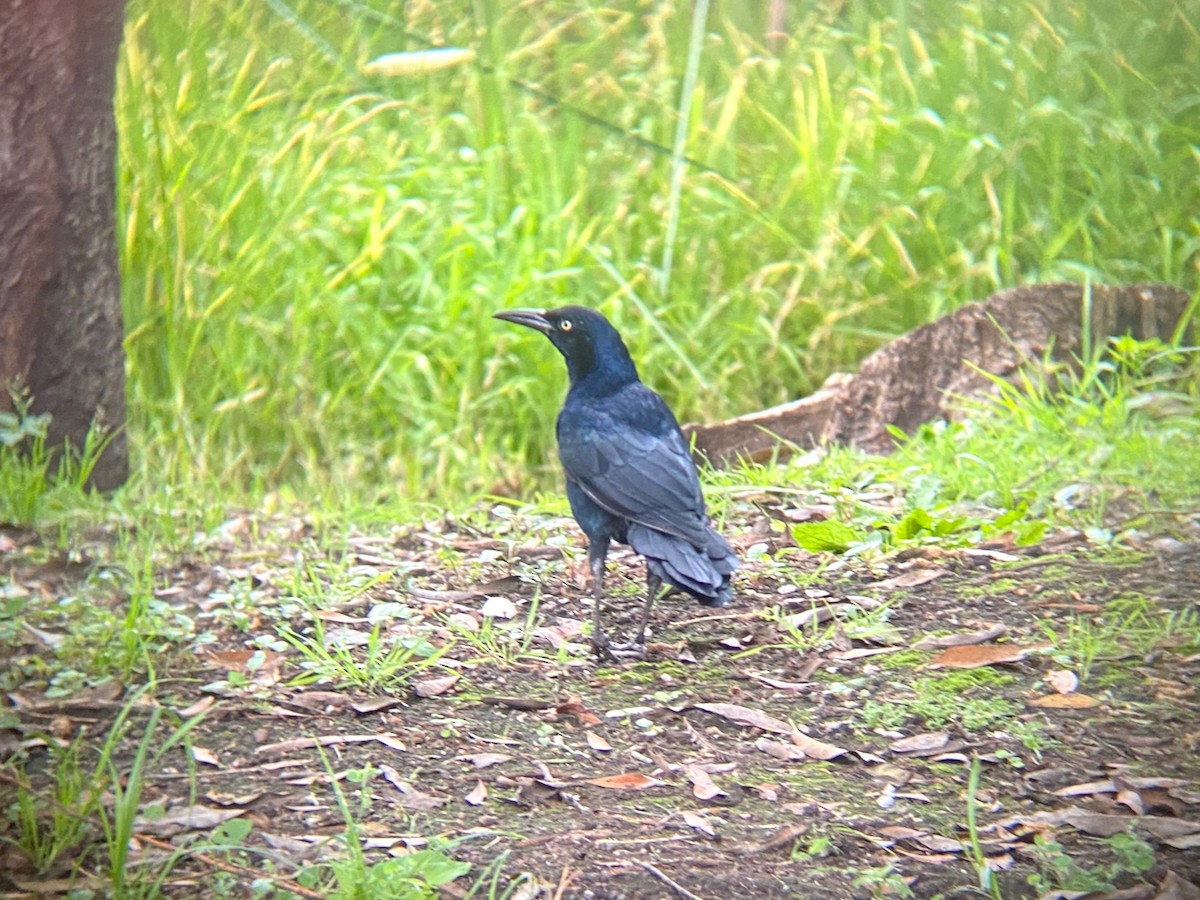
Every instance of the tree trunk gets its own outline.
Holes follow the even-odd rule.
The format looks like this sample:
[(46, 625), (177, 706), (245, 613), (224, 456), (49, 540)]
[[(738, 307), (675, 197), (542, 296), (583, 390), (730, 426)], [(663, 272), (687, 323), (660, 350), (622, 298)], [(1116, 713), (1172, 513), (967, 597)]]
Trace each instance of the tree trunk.
[(125, 416), (123, 333), (115, 226), (115, 125), (113, 107), (116, 60), (122, 34), (124, 0), (0, 0), (0, 410), (13, 408), (5, 386), (20, 382), (33, 394), (32, 412), (51, 414), (49, 446), (81, 449), (89, 428), (96, 424), (112, 437), (92, 473), (92, 485), (105, 491), (121, 485), (128, 475), (128, 451), (123, 429)]

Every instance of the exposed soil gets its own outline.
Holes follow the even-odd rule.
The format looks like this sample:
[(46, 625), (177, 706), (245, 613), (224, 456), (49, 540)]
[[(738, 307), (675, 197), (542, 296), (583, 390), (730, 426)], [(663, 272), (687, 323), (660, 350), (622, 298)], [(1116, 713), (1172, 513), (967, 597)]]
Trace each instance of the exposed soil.
[[(251, 821), (244, 851), (199, 850), (176, 863), (161, 890), (168, 896), (249, 896), (251, 879), (263, 875), (300, 893), (295, 868), (332, 856), (347, 825), (329, 781), (336, 774), (373, 860), (432, 844), (475, 867), (442, 893), (460, 897), (498, 856), (501, 889), (528, 872), (513, 897), (866, 897), (909, 889), (917, 898), (966, 892), (979, 885), (966, 821), (972, 805), (978, 817), (977, 847), (1008, 897), (1033, 896), (1029, 875), (1056, 886), (1034, 838), (1056, 841), (1073, 862), (1147, 898), (1200, 883), (1200, 853), (1200, 820), (1200, 646), (1200, 541), (1192, 522), (1165, 538), (1099, 550), (1078, 534), (1058, 534), (1036, 547), (916, 548), (874, 564), (799, 551), (763, 516), (727, 528), (747, 557), (734, 608), (712, 612), (673, 596), (656, 605), (647, 660), (596, 666), (580, 633), (592, 600), (554, 535), (577, 534), (566, 519), (525, 523), (495, 516), (318, 543), (303, 522), (235, 520), (200, 551), (160, 566), (158, 600), (191, 619), (204, 639), (155, 659), (158, 687), (119, 744), (117, 768), (128, 773), (151, 702), (185, 716), (205, 708), (191, 735), (191, 760), (181, 743), (146, 772), (143, 805), (162, 813), (193, 807), (198, 829), (148, 816), (136, 828), (134, 860), (145, 863), (205, 839), (222, 815)], [(327, 646), (381, 628), (446, 645), (455, 629), (469, 629), (438, 662), (395, 690), (370, 692), (329, 682), (296, 686), (305, 657), (292, 645), (253, 657), (251, 641), (283, 624), (311, 634), (315, 617), (294, 601), (297, 572), (311, 570)], [(131, 693), (114, 681), (54, 700), (29, 676), (9, 694), (18, 723), (0, 787), (11, 796), (22, 778), (43, 794), (50, 790), (47, 742), (82, 735), (97, 746)], [(8, 574), (31, 595), (52, 599), (95, 584), (97, 565), (86, 552), (76, 565), (56, 565), (33, 535), (9, 532)], [(605, 622), (616, 637), (632, 633), (640, 610), (641, 565), (628, 554), (616, 553)], [(17, 849), (0, 853), (0, 887), (12, 891), (71, 874), (86, 884), (97, 863), (84, 848), (40, 876)], [(1128, 828), (1153, 847), (1154, 868), (1139, 874), (1118, 862), (1103, 835)], [(971, 632), (960, 667), (935, 665), (939, 649), (913, 650), (924, 637)], [(29, 659), (46, 651), (44, 618), (8, 650), (11, 671), (33, 672)], [(363, 591), (321, 593), (331, 556), (361, 577)], [(484, 618), (483, 604), (505, 613), (500, 597), (516, 604), (513, 618)], [(973, 758), (982, 760), (979, 788), (969, 803), (968, 779)], [(409, 618), (382, 616), (386, 604), (405, 604)], [(821, 758), (779, 759), (806, 747)]]

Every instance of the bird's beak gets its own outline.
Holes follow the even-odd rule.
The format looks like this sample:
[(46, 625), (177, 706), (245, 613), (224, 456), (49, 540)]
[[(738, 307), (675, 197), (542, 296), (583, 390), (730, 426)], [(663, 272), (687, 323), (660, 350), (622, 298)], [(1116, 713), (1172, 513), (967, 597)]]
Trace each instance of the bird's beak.
[(493, 317), (502, 320), (525, 326), (549, 335), (554, 329), (550, 321), (546, 318), (545, 310), (519, 308), (495, 313)]

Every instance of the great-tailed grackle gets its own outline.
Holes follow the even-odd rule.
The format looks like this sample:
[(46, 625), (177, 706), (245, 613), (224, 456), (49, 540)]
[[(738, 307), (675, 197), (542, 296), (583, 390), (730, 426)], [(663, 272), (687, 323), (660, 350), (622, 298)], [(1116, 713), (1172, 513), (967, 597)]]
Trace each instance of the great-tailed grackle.
[(565, 358), (571, 386), (557, 420), (559, 456), (566, 473), (567, 494), (574, 516), (589, 540), (588, 554), (595, 596), (592, 642), (598, 657), (613, 658), (613, 648), (604, 636), (600, 622), (605, 561), (611, 539), (627, 544), (646, 559), (648, 592), (637, 636), (630, 650), (644, 652), (644, 635), (651, 608), (664, 582), (690, 594), (706, 606), (723, 607), (731, 601), (730, 577), (739, 563), (729, 543), (710, 525), (696, 469), (676, 419), (661, 397), (643, 384), (619, 333), (600, 313), (583, 307), (569, 306), (551, 310), (516, 309), (495, 313), (496, 318), (533, 328), (545, 334)]

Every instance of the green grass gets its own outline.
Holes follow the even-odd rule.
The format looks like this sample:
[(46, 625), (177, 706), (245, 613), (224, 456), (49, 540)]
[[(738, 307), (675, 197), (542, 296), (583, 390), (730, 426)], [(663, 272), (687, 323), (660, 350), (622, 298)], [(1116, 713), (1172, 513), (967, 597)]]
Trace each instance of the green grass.
[[(763, 10), (726, 0), (711, 5), (690, 115), (670, 281), (663, 285), (671, 153), (692, 26), (690, 4), (421, 2), (398, 8), (381, 0), (266, 2), (131, 0), (119, 78), (121, 245), (130, 381), (130, 426), (138, 471), (146, 482), (220, 484), (222, 491), (280, 489), (341, 500), (460, 499), (501, 484), (521, 491), (552, 484), (552, 422), (566, 380), (554, 351), (489, 319), (497, 308), (578, 302), (601, 307), (618, 323), (648, 379), (686, 419), (709, 420), (801, 395), (890, 337), (999, 288), (1042, 279), (1165, 280), (1196, 290), (1200, 184), (1196, 24), (1185, 3), (890, 3), (790, 4), (789, 38), (767, 50)], [(365, 60), (431, 43), (476, 49), (475, 65), (388, 80), (358, 74)]]

